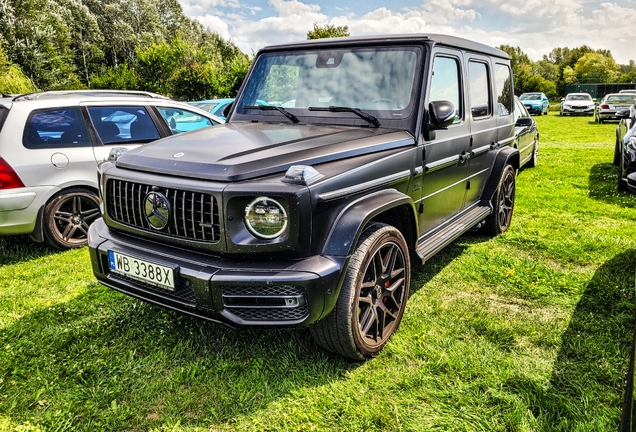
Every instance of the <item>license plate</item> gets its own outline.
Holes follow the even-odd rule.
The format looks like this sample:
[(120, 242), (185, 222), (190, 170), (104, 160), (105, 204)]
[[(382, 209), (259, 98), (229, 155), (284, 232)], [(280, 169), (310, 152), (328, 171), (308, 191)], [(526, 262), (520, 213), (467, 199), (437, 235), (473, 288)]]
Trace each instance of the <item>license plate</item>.
[(148, 261), (139, 259), (134, 257), (109, 250), (108, 253), (110, 270), (114, 273), (120, 274), (143, 282), (169, 290), (174, 291), (175, 289), (174, 272), (173, 268), (161, 265)]

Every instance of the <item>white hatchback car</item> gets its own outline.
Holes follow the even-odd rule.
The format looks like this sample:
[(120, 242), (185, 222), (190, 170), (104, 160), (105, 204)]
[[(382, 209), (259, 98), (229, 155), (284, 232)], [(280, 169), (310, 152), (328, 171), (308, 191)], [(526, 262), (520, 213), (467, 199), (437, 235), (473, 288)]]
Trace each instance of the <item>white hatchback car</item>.
[(107, 157), (113, 147), (133, 148), (171, 135), (223, 123), (223, 120), (197, 108), (146, 92), (82, 90), (45, 92), (0, 98), (0, 235), (27, 234), (34, 240), (61, 249), (86, 245), (88, 226), (100, 216), (96, 171), (96, 165)]

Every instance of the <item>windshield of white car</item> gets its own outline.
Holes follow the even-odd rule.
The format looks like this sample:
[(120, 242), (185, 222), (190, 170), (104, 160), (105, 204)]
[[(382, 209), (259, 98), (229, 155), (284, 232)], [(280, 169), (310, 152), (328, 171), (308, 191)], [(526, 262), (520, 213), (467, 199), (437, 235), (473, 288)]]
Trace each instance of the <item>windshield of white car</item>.
[(341, 112), (309, 110), (310, 107), (328, 107), (332, 106), (356, 108), (379, 118), (402, 119), (408, 117), (414, 108), (415, 79), (421, 51), (418, 47), (335, 49), (319, 51), (264, 54), (258, 57), (241, 99), (236, 105), (236, 112), (240, 115), (269, 114), (273, 111), (259, 111), (244, 109), (264, 102), (270, 105), (279, 106), (299, 117), (343, 117)]
[(580, 95), (570, 94), (566, 96), (566, 100), (589, 101), (593, 100), (592, 99), (590, 95)]
[(625, 104), (629, 104), (633, 103), (636, 99), (636, 95), (624, 94), (620, 94), (622, 95), (616, 95), (607, 97), (606, 102)]
[(537, 100), (541, 99), (541, 94), (539, 93), (524, 93), (518, 98), (521, 100)]

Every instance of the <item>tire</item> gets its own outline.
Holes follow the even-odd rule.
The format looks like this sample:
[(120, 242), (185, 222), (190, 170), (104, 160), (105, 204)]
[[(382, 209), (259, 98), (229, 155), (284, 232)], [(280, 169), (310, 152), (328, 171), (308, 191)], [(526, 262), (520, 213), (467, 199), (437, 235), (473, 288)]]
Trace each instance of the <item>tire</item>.
[(620, 160), (620, 150), (619, 152), (620, 144), (618, 138), (616, 139), (615, 148), (613, 161), (613, 165), (618, 166), (619, 166)]
[(527, 162), (526, 166), (529, 168), (533, 168), (537, 166), (538, 160), (538, 142), (535, 138), (535, 143), (531, 159)]
[(317, 344), (327, 350), (355, 360), (365, 360), (376, 356), (383, 348), (398, 328), (405, 309), (410, 287), (410, 257), (405, 239), (397, 229), (389, 225), (377, 223), (372, 223), (365, 229), (349, 262), (342, 287), (335, 307), (328, 316), (310, 326), (310, 331)]
[(543, 113), (542, 109), (541, 109), (537, 112), (537, 116), (541, 116)]
[(515, 170), (511, 165), (507, 165), (503, 171), (497, 190), (492, 199), (493, 212), (486, 218), (484, 229), (486, 234), (494, 236), (498, 235), (507, 231), (510, 225), (513, 212), (516, 186)]
[(620, 192), (624, 192), (628, 191), (627, 184), (625, 183), (627, 182), (622, 180), (622, 169), (619, 165), (617, 179), (617, 190)]
[(87, 236), (89, 225), (100, 217), (99, 200), (95, 194), (85, 189), (76, 188), (66, 190), (55, 196), (46, 204), (43, 214), (43, 226), (45, 242), (50, 246), (62, 250), (81, 247), (87, 245)]

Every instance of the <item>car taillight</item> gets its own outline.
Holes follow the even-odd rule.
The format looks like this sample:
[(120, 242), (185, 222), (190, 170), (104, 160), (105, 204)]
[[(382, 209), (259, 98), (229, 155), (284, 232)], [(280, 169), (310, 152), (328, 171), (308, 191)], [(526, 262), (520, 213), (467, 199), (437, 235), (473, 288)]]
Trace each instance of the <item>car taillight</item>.
[(603, 109), (608, 109), (610, 108), (609, 105), (605, 104), (602, 104), (601, 107)]
[(0, 190), (5, 189), (23, 188), (24, 184), (16, 173), (8, 163), (0, 156)]

